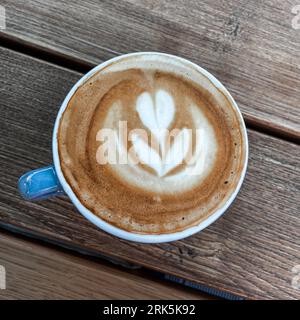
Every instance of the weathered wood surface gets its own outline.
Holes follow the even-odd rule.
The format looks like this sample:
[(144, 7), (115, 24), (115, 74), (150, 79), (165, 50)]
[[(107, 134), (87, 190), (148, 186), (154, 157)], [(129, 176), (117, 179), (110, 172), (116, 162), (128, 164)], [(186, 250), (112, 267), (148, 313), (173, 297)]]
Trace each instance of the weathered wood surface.
[(181, 286), (164, 281), (160, 281), (140, 271), (130, 271), (98, 261), (92, 261), (88, 259), (54, 249), (54, 248), (21, 239), (1, 232), (0, 235), (0, 265), (4, 266), (6, 270), (6, 290), (0, 290), (0, 300), (7, 299), (202, 299), (212, 299), (211, 297), (191, 289), (184, 288)]
[(299, 110), (300, 92), (300, 30), (292, 29), (292, 7), (300, 2), (296, 0), (283, 1), (279, 0), (266, 1), (248, 0), (206, 0), (202, 1), (186, 0), (117, 0), (113, 1), (79, 0), (50, 1), (34, 0), (22, 1), (16, 0), (2, 0), (1, 4), (7, 8), (7, 27), (0, 36), (21, 41), (31, 47), (35, 47), (70, 59), (91, 67), (118, 54), (136, 51), (157, 51), (175, 54), (189, 59), (206, 68), (220, 79), (229, 89), (239, 104), (249, 124), (254, 127), (264, 128), (268, 130), (300, 141), (300, 114)]
[(235, 202), (224, 216), (211, 226), (199, 234), (177, 242), (157, 245), (144, 245), (120, 240), (99, 230), (81, 216), (66, 197), (56, 198), (40, 202), (27, 202), (21, 199), (16, 188), (18, 177), (25, 171), (51, 163), (51, 136), (54, 121), (61, 102), (72, 85), (81, 75), (66, 69), (5, 49), (0, 49), (1, 64), (0, 83), (0, 191), (0, 226), (62, 245), (83, 252), (94, 255), (102, 254), (157, 270), (215, 288), (250, 298), (300, 298), (300, 291), (292, 287), (291, 283), (294, 276), (292, 268), (300, 263), (300, 195), (300, 146), (289, 142), (249, 130), (250, 148), (249, 170), (244, 184)]

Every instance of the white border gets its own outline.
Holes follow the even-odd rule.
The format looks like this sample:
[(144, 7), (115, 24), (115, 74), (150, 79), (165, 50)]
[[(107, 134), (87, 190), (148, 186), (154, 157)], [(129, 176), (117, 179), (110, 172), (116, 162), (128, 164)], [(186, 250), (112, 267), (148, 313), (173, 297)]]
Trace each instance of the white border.
[[(174, 241), (190, 236), (202, 230), (211, 224), (223, 214), (232, 203), (239, 191), (244, 179), (246, 173), (248, 161), (248, 139), (245, 124), (241, 113), (236, 103), (230, 94), (220, 81), (219, 81), (207, 71), (199, 66), (185, 59), (169, 54), (154, 52), (140, 52), (136, 53), (131, 53), (113, 58), (95, 67), (78, 81), (73, 87), (66, 97), (62, 104), (57, 116), (53, 132), (53, 138), (52, 145), (54, 164), (59, 180), (64, 190), (81, 214), (98, 227), (103, 230), (120, 238), (127, 240), (144, 243), (158, 243)], [(144, 55), (146, 54), (157, 55), (161, 55), (177, 59), (192, 66), (208, 78), (216, 87), (220, 88), (230, 101), (238, 113), (243, 130), (244, 140), (246, 144), (245, 149), (246, 154), (244, 166), (237, 187), (223, 207), (219, 208), (216, 212), (203, 221), (198, 225), (189, 228), (179, 232), (168, 234), (140, 234), (126, 231), (118, 228), (106, 222), (95, 215), (91, 211), (84, 207), (76, 196), (64, 177), (61, 169), (58, 151), (57, 134), (60, 119), (67, 106), (69, 101), (79, 86), (98, 71), (111, 63), (130, 56), (135, 56)]]

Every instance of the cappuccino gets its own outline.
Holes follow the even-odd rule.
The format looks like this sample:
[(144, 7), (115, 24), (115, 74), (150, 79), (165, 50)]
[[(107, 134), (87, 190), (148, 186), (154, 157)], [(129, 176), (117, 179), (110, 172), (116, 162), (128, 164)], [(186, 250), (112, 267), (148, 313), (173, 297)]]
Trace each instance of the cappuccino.
[(61, 118), (57, 137), (60, 161), (63, 175), (82, 204), (94, 214), (112, 225), (130, 232), (148, 234), (157, 234), (177, 232), (198, 224), (224, 205), (236, 188), (244, 166), (246, 154), (246, 146), (242, 120), (233, 103), (221, 89), (217, 87), (201, 69), (191, 63), (173, 56), (151, 53), (146, 53), (122, 58), (106, 66), (89, 77), (77, 90), (70, 100)]

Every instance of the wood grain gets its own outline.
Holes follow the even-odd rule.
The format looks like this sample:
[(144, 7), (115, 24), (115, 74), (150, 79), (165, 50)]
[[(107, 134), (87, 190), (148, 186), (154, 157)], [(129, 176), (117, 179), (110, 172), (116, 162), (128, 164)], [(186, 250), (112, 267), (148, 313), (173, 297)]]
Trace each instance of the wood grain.
[(183, 278), (188, 280), (249, 298), (300, 298), (300, 291), (292, 288), (291, 282), (293, 277), (292, 268), (300, 263), (300, 212), (300, 146), (249, 130), (250, 148), (250, 161), (246, 180), (235, 202), (224, 216), (211, 226), (199, 234), (177, 242), (155, 245), (144, 245), (120, 240), (99, 230), (80, 215), (66, 197), (56, 198), (39, 202), (27, 202), (21, 199), (16, 188), (18, 177), (26, 171), (51, 163), (51, 135), (54, 121), (61, 102), (72, 85), (81, 75), (75, 72), (5, 49), (0, 49), (2, 68), (0, 76), (0, 176), (0, 226), (96, 256), (100, 254), (112, 257)]
[(26, 240), (17, 238), (6, 233), (0, 232), (0, 265), (4, 266), (6, 270), (6, 290), (0, 290), (0, 300), (7, 299), (199, 299), (213, 299), (211, 297), (196, 291), (168, 282), (155, 279), (140, 271), (130, 271), (99, 261), (93, 261)]
[(133, 0), (104, 1), (88, 0), (83, 2), (79, 0), (49, 1), (35, 0), (23, 1), (13, 0), (2, 0), (1, 4), (7, 8), (7, 27), (0, 36), (20, 41), (28, 46), (38, 48), (43, 52), (50, 52), (88, 66), (93, 66), (118, 54), (136, 51), (159, 51), (175, 54), (194, 61), (210, 71), (220, 79), (235, 97), (243, 112), (248, 123), (252, 126), (280, 134), (300, 142), (300, 115), (299, 110), (300, 90), (300, 30), (292, 29), (292, 7), (298, 4), (298, 0), (270, 0), (266, 1), (246, 0), (206, 0), (202, 1), (188, 0), (143, 0), (139, 1)]

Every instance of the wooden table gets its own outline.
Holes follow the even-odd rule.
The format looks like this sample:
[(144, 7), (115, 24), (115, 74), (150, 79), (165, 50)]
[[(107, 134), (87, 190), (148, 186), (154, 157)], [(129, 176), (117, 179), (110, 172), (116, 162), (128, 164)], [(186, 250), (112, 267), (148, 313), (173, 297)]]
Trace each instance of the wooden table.
[(0, 299), (123, 299), (211, 299), (211, 297), (188, 288), (184, 288), (177, 284), (161, 280), (144, 270), (134, 269), (106, 262), (102, 259), (88, 259), (65, 250), (59, 249), (53, 246), (45, 245), (22, 238), (10, 235), (6, 232), (0, 232), (0, 250), (1, 254), (0, 263), (6, 267), (6, 290), (0, 290)]
[[(201, 298), (201, 294), (167, 282), (156, 281), (156, 277), (117, 268), (98, 260), (103, 257), (131, 266), (139, 266), (164, 274), (167, 278), (217, 294), (252, 299), (300, 299), (300, 289), (295, 277), (300, 260), (300, 52), (300, 30), (292, 27), (293, 14), (291, 10), (297, 1), (216, 0), (192, 1), (175, 0), (171, 1), (153, 0), (86, 1), (2, 0), (0, 4), (6, 8), (6, 28), (0, 31), (1, 48), (0, 99), (0, 226), (5, 232), (0, 232), (0, 263), (10, 269), (6, 272), (14, 276), (8, 281), (9, 288), (1, 293), (0, 298), (41, 298), (46, 297), (85, 298), (89, 297), (132, 298), (142, 297)], [(196, 62), (211, 72), (225, 84), (240, 106), (247, 124), (250, 143), (249, 168), (245, 182), (236, 200), (225, 215), (201, 233), (177, 242), (155, 245), (144, 245), (121, 240), (100, 231), (81, 216), (66, 197), (57, 198), (35, 203), (26, 202), (19, 197), (16, 187), (18, 177), (25, 171), (52, 163), (51, 134), (56, 114), (65, 95), (79, 78), (92, 67), (114, 56), (132, 51), (157, 51), (175, 54)], [(62, 251), (54, 246), (66, 248), (82, 255)], [(22, 236), (39, 239), (38, 243), (27, 240)], [(122, 288), (118, 291), (114, 283), (122, 283)], [(81, 255), (96, 257), (93, 261)], [(83, 281), (78, 285), (77, 277), (82, 277)], [(96, 282), (90, 277), (90, 273), (95, 274)], [(44, 280), (44, 288), (37, 285)], [(12, 233), (24, 235), (16, 238)], [(30, 286), (30, 282), (36, 284), (34, 289)]]

